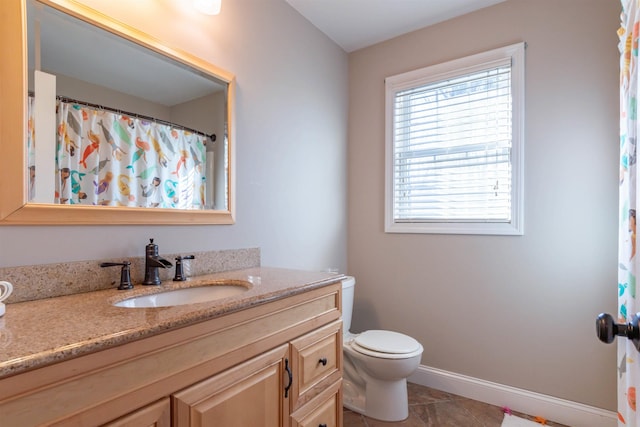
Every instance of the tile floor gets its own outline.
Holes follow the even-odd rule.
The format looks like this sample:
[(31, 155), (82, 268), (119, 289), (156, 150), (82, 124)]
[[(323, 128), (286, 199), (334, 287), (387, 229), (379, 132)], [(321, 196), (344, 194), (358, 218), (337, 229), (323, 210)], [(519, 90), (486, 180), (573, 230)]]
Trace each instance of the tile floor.
[[(503, 410), (499, 407), (487, 404), (426, 387), (410, 383), (408, 387), (409, 403), (409, 416), (407, 420), (394, 423), (377, 421), (345, 409), (344, 414), (344, 427), (371, 427), (394, 426), (417, 427), (500, 427), (504, 417)], [(547, 427), (569, 427), (560, 424), (547, 421)], [(513, 411), (513, 414), (523, 418), (533, 418)]]

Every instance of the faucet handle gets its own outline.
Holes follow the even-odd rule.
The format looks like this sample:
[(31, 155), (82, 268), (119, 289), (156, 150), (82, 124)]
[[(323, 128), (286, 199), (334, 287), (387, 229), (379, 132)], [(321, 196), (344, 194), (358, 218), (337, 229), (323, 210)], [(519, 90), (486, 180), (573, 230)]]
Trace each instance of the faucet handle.
[(125, 290), (132, 289), (133, 285), (130, 278), (130, 261), (124, 261), (120, 263), (106, 262), (101, 263), (100, 266), (101, 267), (122, 266), (120, 283), (117, 289), (120, 290)]
[(173, 281), (184, 281), (188, 279), (184, 273), (184, 272), (182, 260), (188, 260), (195, 259), (195, 255), (191, 255), (187, 256), (179, 256), (175, 258), (176, 263), (175, 266), (176, 267), (175, 274)]

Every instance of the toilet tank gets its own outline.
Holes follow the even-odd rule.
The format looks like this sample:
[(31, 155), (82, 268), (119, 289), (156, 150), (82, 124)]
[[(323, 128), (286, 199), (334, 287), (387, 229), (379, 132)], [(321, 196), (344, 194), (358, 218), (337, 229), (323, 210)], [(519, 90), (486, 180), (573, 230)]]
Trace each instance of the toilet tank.
[(350, 276), (346, 276), (342, 281), (342, 312), (343, 330), (345, 333), (350, 331), (354, 298), (355, 282), (355, 278)]

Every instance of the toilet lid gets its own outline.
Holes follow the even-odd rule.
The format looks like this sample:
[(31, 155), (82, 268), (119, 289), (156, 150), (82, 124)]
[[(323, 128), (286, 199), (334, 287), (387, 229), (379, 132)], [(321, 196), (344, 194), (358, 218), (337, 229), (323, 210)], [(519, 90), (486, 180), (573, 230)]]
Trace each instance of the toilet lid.
[(396, 354), (406, 354), (414, 352), (421, 348), (421, 345), (413, 338), (403, 334), (391, 331), (377, 330), (371, 330), (362, 333), (355, 338), (355, 343), (362, 348), (381, 353)]

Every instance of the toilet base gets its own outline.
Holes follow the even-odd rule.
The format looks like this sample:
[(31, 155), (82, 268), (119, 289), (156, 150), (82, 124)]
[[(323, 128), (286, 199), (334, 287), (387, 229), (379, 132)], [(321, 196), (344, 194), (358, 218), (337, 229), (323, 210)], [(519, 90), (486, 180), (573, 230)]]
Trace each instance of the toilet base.
[(358, 390), (352, 382), (343, 379), (343, 406), (348, 409), (354, 412), (362, 414), (365, 412), (365, 402), (364, 393), (358, 393)]
[(391, 381), (383, 381), (369, 378), (366, 383), (365, 389), (346, 379), (343, 383), (343, 406), (348, 409), (374, 419), (389, 422), (395, 422), (402, 421), (408, 418), (408, 400), (406, 379)]

